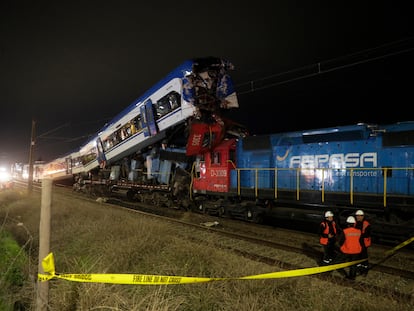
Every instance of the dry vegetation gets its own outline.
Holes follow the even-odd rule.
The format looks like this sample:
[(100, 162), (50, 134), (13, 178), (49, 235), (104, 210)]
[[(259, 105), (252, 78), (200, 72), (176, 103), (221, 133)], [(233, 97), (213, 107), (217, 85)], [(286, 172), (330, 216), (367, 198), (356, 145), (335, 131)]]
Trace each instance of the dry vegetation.
[[(154, 219), (121, 211), (104, 204), (74, 198), (54, 193), (52, 207), (51, 235), (50, 248), (54, 255), (57, 273), (128, 273), (209, 277), (233, 277), (272, 272), (278, 270), (273, 267), (247, 259), (214, 247), (214, 235), (205, 232), (204, 243), (196, 243), (191, 237), (185, 238), (179, 227)], [(363, 310), (413, 310), (414, 304), (400, 302), (393, 297), (365, 294), (353, 288), (345, 288), (310, 276), (284, 279), (264, 280), (238, 280), (196, 284), (174, 285), (124, 285), (74, 282), (58, 279), (49, 280), (49, 309), (62, 311), (69, 310), (225, 310), (328, 310), (332, 311)], [(38, 260), (37, 256), (40, 207), (40, 195), (35, 193), (31, 195), (15, 192), (0, 192), (0, 231), (11, 234), (25, 254), (23, 263), (19, 263), (24, 279), (18, 284), (8, 284), (3, 268), (0, 272), (0, 307), (13, 311), (13, 304), (21, 310), (35, 310), (36, 298), (35, 290)], [(8, 265), (15, 264), (14, 260), (9, 258)]]

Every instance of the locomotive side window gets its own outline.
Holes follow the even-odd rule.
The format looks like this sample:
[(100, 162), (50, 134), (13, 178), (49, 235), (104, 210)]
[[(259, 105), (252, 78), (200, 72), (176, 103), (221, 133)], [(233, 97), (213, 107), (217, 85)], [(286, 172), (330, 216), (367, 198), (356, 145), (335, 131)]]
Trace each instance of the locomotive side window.
[(221, 162), (221, 154), (218, 152), (212, 152), (211, 154), (212, 164), (220, 164)]
[(229, 151), (229, 160), (234, 163), (236, 162), (236, 159), (235, 150), (231, 149)]

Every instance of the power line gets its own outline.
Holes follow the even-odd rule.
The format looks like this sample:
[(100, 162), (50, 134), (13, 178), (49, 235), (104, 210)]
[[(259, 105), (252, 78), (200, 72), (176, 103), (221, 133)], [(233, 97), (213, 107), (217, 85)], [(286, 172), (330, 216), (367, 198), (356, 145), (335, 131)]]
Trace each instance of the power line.
[[(414, 47), (409, 47), (395, 51), (389, 52), (384, 54), (384, 49), (394, 47), (397, 45), (406, 44), (411, 41), (414, 37), (399, 40), (373, 48), (361, 51), (318, 63), (304, 66), (291, 70), (242, 83), (236, 86), (238, 96), (241, 95), (269, 88), (299, 80), (308, 78), (355, 66), (362, 64), (413, 51)], [(377, 56), (367, 57), (367, 54), (373, 54), (379, 51), (383, 53)], [(245, 87), (249, 88), (245, 91), (239, 90)], [(350, 62), (350, 59), (358, 59), (352, 62)], [(273, 82), (276, 78), (280, 80)], [(289, 78), (287, 77), (294, 75), (294, 77)], [(365, 57), (363, 60), (358, 58)]]
[(97, 123), (102, 124), (103, 122), (107, 122), (111, 119), (109, 118), (106, 118), (97, 120), (90, 121), (86, 121), (75, 124), (68, 122), (57, 127), (42, 134), (37, 136), (37, 139), (41, 138), (43, 140), (54, 140), (66, 142), (71, 142), (85, 138), (89, 138), (94, 134), (89, 134), (75, 137), (55, 136), (51, 136), (49, 135), (63, 128), (69, 127), (71, 128), (75, 128), (81, 126), (89, 126)]
[(37, 136), (36, 138), (38, 139), (41, 138), (47, 138), (45, 137), (51, 133), (55, 132), (62, 128), (67, 127), (71, 124), (68, 122), (64, 124), (57, 127), (42, 134)]

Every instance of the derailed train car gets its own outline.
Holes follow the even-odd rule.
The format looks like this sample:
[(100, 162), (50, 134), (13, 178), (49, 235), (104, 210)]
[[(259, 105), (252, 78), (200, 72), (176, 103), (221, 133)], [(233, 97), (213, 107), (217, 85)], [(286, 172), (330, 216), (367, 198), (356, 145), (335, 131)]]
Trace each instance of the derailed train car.
[(213, 57), (207, 57), (185, 61), (128, 106), (103, 127), (77, 150), (52, 161), (46, 165), (43, 174), (44, 178), (62, 179), (68, 177), (74, 176), (83, 180), (93, 174), (94, 179), (102, 179), (102, 174), (110, 175), (111, 171), (124, 166), (126, 161), (131, 163), (138, 153), (144, 153), (147, 148), (158, 148), (165, 144), (183, 147), (190, 146), (189, 150), (194, 153), (210, 148), (219, 143), (225, 135), (226, 131), (234, 128), (233, 124), (221, 117), (221, 111), (238, 107), (237, 98), (229, 72), (233, 69), (233, 65), (224, 59)]

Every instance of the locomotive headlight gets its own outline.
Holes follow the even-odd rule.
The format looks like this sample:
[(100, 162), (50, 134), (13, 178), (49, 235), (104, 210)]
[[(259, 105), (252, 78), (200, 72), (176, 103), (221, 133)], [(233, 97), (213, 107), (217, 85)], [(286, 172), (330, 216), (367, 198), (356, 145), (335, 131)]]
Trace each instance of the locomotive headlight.
[(6, 182), (11, 180), (11, 175), (5, 167), (0, 167), (0, 182)]

